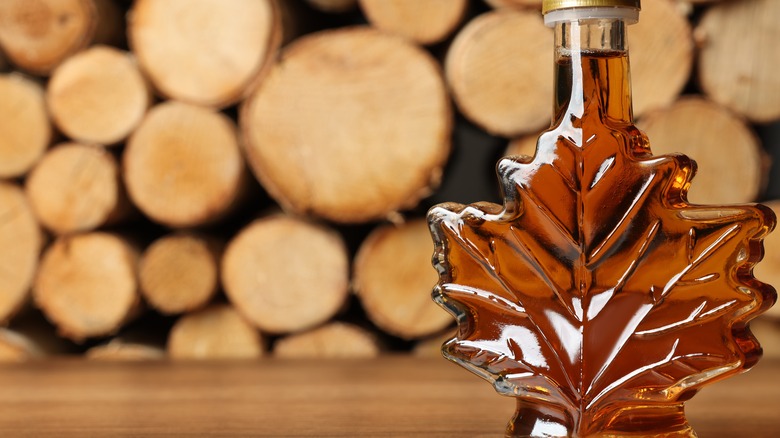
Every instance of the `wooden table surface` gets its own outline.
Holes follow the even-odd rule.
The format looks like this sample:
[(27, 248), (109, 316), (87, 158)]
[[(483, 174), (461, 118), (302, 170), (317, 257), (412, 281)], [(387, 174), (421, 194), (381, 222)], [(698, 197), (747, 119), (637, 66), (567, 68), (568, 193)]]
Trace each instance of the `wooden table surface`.
[[(504, 426), (514, 409), (514, 400), (497, 395), (487, 383), (445, 360), (404, 357), (387, 357), (373, 361), (276, 361), (212, 363), (173, 363), (169, 362), (107, 363), (67, 360), (0, 366), (0, 437), (29, 436), (33, 437), (268, 436), (345, 436), (378, 437), (404, 436), (447, 437), (502, 436)], [(716, 437), (745, 438), (780, 437), (780, 361), (765, 360), (749, 373), (708, 387), (687, 404), (688, 417), (701, 438)]]

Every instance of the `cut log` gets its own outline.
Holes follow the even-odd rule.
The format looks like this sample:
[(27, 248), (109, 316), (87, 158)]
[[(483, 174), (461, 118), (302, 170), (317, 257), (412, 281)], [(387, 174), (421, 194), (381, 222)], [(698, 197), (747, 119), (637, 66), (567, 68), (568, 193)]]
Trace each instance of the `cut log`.
[(401, 39), (370, 28), (357, 27), (316, 33), (298, 39), (286, 49), (281, 60), (242, 109), (241, 122), (247, 143), (248, 159), (257, 177), (269, 192), (285, 209), (301, 214), (313, 214), (338, 222), (363, 222), (384, 217), (398, 210), (414, 206), (439, 183), (443, 165), (449, 153), (452, 118), (445, 87), (435, 60), (419, 48)]
[(249, 359), (261, 357), (263, 353), (263, 341), (259, 332), (246, 321), (230, 305), (214, 305), (202, 310), (181, 317), (172, 328), (168, 340), (168, 355), (174, 359)]
[(18, 67), (36, 74), (46, 74), (67, 57), (87, 46), (92, 40), (98, 21), (98, 10), (92, 0), (5, 0), (0, 3), (0, 46), (10, 61)]
[(0, 327), (0, 363), (17, 362), (22, 362), (31, 359), (40, 358), (44, 356), (43, 352), (35, 342), (35, 341), (21, 333), (8, 329)]
[(638, 25), (631, 26), (628, 32), (634, 115), (638, 117), (653, 109), (666, 107), (675, 101), (689, 80), (694, 59), (694, 46), (691, 26), (679, 6), (668, 0), (643, 1)]
[[(780, 285), (780, 230), (775, 230), (764, 239), (764, 258), (755, 266), (754, 271), (755, 277), (761, 281), (775, 286)], [(769, 309), (765, 315), (770, 318), (774, 318), (780, 321), (780, 305), (776, 304)], [(780, 218), (780, 200), (776, 200), (764, 203), (773, 210), (776, 216)]]
[(191, 311), (205, 306), (217, 292), (220, 251), (219, 246), (204, 237), (189, 233), (166, 235), (153, 243), (142, 255), (139, 266), (139, 277), (142, 294), (149, 305), (164, 314), (174, 314)]
[(400, 35), (418, 43), (427, 45), (440, 42), (449, 36), (457, 27), (464, 17), (468, 6), (467, 0), (359, 0), (361, 8), (369, 22), (379, 29)]
[(698, 171), (692, 182), (688, 198), (694, 204), (722, 204), (751, 202), (758, 198), (765, 185), (768, 162), (756, 136), (744, 121), (719, 105), (703, 99), (690, 97), (682, 99), (669, 108), (649, 113), (641, 120), (639, 126), (648, 134), (654, 154), (659, 155), (677, 152), (683, 153), (697, 162)]
[(139, 343), (127, 342), (116, 338), (107, 343), (90, 348), (85, 354), (87, 359), (103, 361), (136, 361), (157, 360), (164, 359), (166, 355), (165, 351), (161, 348), (156, 346)]
[(141, 120), (150, 103), (150, 92), (130, 53), (105, 46), (95, 46), (69, 58), (53, 71), (47, 90), (47, 101), (53, 120), (63, 133), (72, 139), (83, 142), (110, 145), (124, 140)]
[(275, 56), (282, 37), (281, 21), (276, 0), (203, 0), (196, 2), (188, 0), (139, 0), (134, 3), (129, 15), (128, 32), (130, 45), (140, 64), (160, 94), (166, 97), (208, 106), (223, 107), (240, 100), (261, 76), (266, 67)]
[(415, 344), (412, 350), (412, 354), (419, 357), (435, 357), (439, 358), (442, 357), (442, 348), (443, 344), (453, 338), (455, 335), (454, 331), (448, 331), (437, 336), (421, 340)]
[(507, 147), (504, 156), (516, 155), (534, 157), (536, 152), (536, 148), (539, 134), (532, 134), (512, 140)]
[(274, 356), (281, 358), (333, 359), (338, 358), (369, 358), (379, 356), (380, 348), (376, 337), (368, 331), (354, 325), (338, 322), (334, 322), (313, 330), (285, 337), (276, 342), (273, 352)]
[(542, 4), (542, 0), (485, 0), (485, 2), (494, 8), (540, 8)]
[(151, 219), (171, 227), (192, 227), (211, 222), (223, 216), (233, 205), (243, 189), (245, 181), (244, 162), (239, 149), (236, 128), (233, 122), (225, 115), (202, 107), (172, 101), (160, 104), (151, 109), (128, 141), (123, 160), (125, 181), (131, 200)]
[(22, 306), (26, 302), (38, 264), (39, 257), (44, 238), (31, 209), (23, 193), (22, 189), (13, 183), (0, 181), (0, 249), (0, 306), (0, 324), (6, 324), (9, 320)]
[(116, 222), (132, 211), (120, 180), (119, 166), (115, 158), (101, 147), (71, 143), (66, 143), (52, 148), (30, 173), (26, 183), (26, 194), (38, 220), (47, 228), (57, 234), (63, 234), (93, 230), (103, 225)]
[(359, 249), (354, 265), (353, 286), (369, 318), (379, 327), (386, 332), (405, 339), (412, 339), (426, 336), (439, 332), (453, 322), (452, 316), (434, 303), (431, 298), (431, 292), (439, 277), (430, 262), (433, 251), (429, 228), (424, 220), (417, 219), (398, 226), (388, 225), (378, 228), (370, 234)]
[(765, 123), (780, 119), (780, 77), (777, 73), (780, 66), (780, 51), (778, 45), (780, 29), (776, 22), (780, 16), (780, 3), (776, 0), (752, 0), (748, 1), (725, 1), (708, 8), (704, 14), (696, 31), (697, 40), (701, 46), (698, 65), (699, 80), (702, 88), (712, 99), (758, 123)]
[(321, 11), (329, 13), (341, 13), (349, 11), (355, 8), (357, 4), (357, 0), (306, 0), (311, 6)]
[(27, 79), (17, 74), (0, 74), (0, 132), (0, 178), (13, 178), (23, 176), (35, 163), (41, 157), (51, 141), (52, 131), (47, 113), (43, 88), (37, 83)]
[(348, 296), (348, 255), (341, 237), (332, 230), (297, 219), (279, 215), (257, 220), (244, 229), (229, 243), (222, 260), (221, 273), (226, 294), (235, 307), (251, 322), (263, 331), (277, 333), (301, 331), (324, 323), (336, 314), (344, 305)]
[(120, 328), (122, 324), (135, 315), (139, 302), (136, 277), (137, 253), (129, 243), (116, 235), (100, 232), (60, 237), (45, 252), (35, 280), (33, 294), (36, 304), (55, 325), (62, 336), (78, 341), (90, 337), (110, 335)]
[(538, 11), (524, 11), (509, 9), (498, 9), (479, 16), (468, 23), (456, 36), (447, 54), (445, 64), (446, 76), (456, 102), (466, 117), (491, 133), (511, 137), (538, 131), (550, 123), (551, 115), (552, 90), (553, 36), (552, 30), (546, 27)]

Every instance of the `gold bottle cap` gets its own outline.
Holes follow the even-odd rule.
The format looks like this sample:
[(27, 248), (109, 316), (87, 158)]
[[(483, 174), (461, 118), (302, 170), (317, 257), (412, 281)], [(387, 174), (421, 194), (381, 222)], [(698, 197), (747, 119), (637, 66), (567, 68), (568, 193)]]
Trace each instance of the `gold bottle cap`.
[(630, 7), (640, 9), (641, 0), (543, 0), (542, 13), (545, 14), (556, 10), (573, 8), (596, 7)]

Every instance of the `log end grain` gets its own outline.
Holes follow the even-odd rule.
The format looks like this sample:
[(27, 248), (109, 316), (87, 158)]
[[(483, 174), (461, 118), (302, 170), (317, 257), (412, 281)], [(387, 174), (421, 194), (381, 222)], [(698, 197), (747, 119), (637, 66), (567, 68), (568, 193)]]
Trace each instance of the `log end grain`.
[(507, 9), (498, 9), (473, 19), (456, 36), (447, 54), (445, 62), (446, 77), (455, 100), (464, 115), (491, 133), (511, 137), (537, 131), (550, 123), (552, 95), (553, 33), (544, 24), (538, 12)]
[(382, 30), (398, 34), (421, 44), (431, 44), (440, 42), (449, 36), (457, 27), (465, 15), (468, 5), (467, 0), (420, 0), (413, 2), (405, 0), (359, 0), (360, 5), (369, 22), (376, 27)]
[(165, 314), (175, 314), (194, 310), (207, 304), (217, 291), (218, 285), (219, 254), (212, 244), (203, 237), (192, 234), (174, 234), (158, 239), (142, 255), (139, 265), (139, 278), (142, 295), (152, 307)]
[(240, 99), (261, 75), (265, 67), (274, 56), (281, 41), (281, 19), (275, 0), (236, 0), (228, 2), (221, 0), (207, 0), (194, 3), (188, 0), (141, 0), (135, 2), (129, 16), (128, 32), (130, 44), (141, 66), (157, 89), (163, 96), (208, 106), (223, 107)]
[(43, 88), (37, 83), (17, 74), (0, 74), (0, 142), (0, 178), (12, 178), (24, 175), (43, 154), (51, 141), (52, 131), (47, 113)]
[(689, 80), (694, 59), (694, 46), (691, 26), (679, 7), (669, 0), (655, 0), (643, 2), (639, 23), (629, 27), (628, 31), (634, 115), (638, 117), (653, 109), (668, 106), (677, 98)]
[(167, 348), (169, 357), (173, 359), (251, 359), (261, 357), (263, 353), (263, 341), (259, 332), (246, 321), (230, 305), (214, 305), (207, 308), (181, 317), (172, 328), (169, 336)]
[(53, 71), (47, 90), (47, 103), (56, 124), (69, 138), (82, 142), (109, 145), (122, 141), (140, 122), (150, 102), (150, 94), (145, 81), (129, 53), (105, 46), (95, 46), (69, 58)]
[(0, 3), (0, 45), (10, 61), (20, 68), (37, 74), (46, 74), (68, 56), (85, 47), (91, 40), (95, 31), (97, 22), (97, 10), (92, 0), (5, 0)]
[(284, 358), (330, 359), (361, 358), (371, 358), (380, 355), (380, 348), (376, 337), (365, 329), (349, 324), (338, 322), (334, 322), (307, 332), (288, 336), (277, 341), (275, 345), (273, 353), (275, 357)]
[(239, 196), (245, 182), (244, 163), (239, 148), (235, 124), (226, 115), (201, 107), (172, 101), (158, 105), (151, 109), (128, 141), (123, 160), (125, 181), (130, 198), (139, 209), (153, 220), (172, 227), (192, 227), (216, 220), (226, 213)]
[(89, 349), (85, 354), (86, 358), (91, 360), (106, 361), (136, 361), (159, 360), (164, 359), (166, 355), (165, 351), (160, 347), (138, 343), (126, 342), (119, 339), (115, 339), (105, 344), (96, 346)]
[(688, 198), (691, 202), (701, 204), (723, 204), (751, 202), (757, 198), (764, 187), (766, 160), (758, 138), (741, 118), (715, 103), (699, 98), (690, 97), (679, 100), (670, 107), (647, 114), (638, 124), (647, 134), (654, 154), (659, 155), (680, 152), (697, 162), (697, 173), (692, 182)]
[[(773, 285), (776, 287), (780, 286), (780, 231), (776, 230), (764, 238), (764, 258), (754, 267), (754, 274), (756, 278), (763, 282)], [(780, 321), (780, 305), (776, 304), (768, 310), (765, 317), (772, 318)], [(764, 203), (773, 210), (776, 216), (780, 218), (780, 199)]]
[(699, 81), (704, 92), (714, 100), (758, 123), (765, 123), (780, 119), (780, 76), (777, 72), (780, 67), (780, 51), (778, 45), (780, 29), (776, 22), (780, 16), (780, 2), (773, 0), (752, 0), (748, 1), (723, 1), (707, 9), (696, 30), (697, 39), (701, 42), (698, 64)]
[(266, 332), (281, 333), (300, 331), (322, 324), (335, 315), (344, 305), (348, 295), (348, 255), (341, 237), (333, 231), (301, 220), (283, 216), (274, 216), (257, 220), (242, 230), (228, 245), (222, 260), (221, 273), (226, 294), (237, 309), (259, 328)]
[(21, 308), (28, 296), (38, 264), (38, 260), (44, 237), (21, 188), (14, 184), (6, 182), (0, 182), (0, 249), (0, 306), (0, 323), (5, 323)]
[(67, 143), (52, 148), (34, 168), (26, 181), (26, 193), (37, 217), (45, 227), (58, 234), (62, 234), (92, 230), (120, 218), (129, 208), (125, 194), (120, 181), (119, 166), (115, 158), (101, 147), (72, 143)]
[(59, 237), (45, 252), (35, 280), (33, 296), (37, 305), (63, 336), (78, 341), (90, 337), (108, 335), (114, 332), (133, 315), (139, 302), (136, 275), (137, 253), (126, 241), (112, 234), (96, 232), (87, 234)]
[(451, 112), (445, 87), (435, 60), (419, 48), (401, 39), (370, 28), (357, 27), (311, 34), (297, 40), (286, 49), (283, 56), (242, 109), (241, 122), (247, 143), (248, 159), (256, 175), (267, 190), (286, 209), (301, 214), (314, 214), (337, 222), (360, 222), (384, 217), (397, 210), (414, 206), (437, 185), (450, 148)]
[(331, 13), (340, 13), (347, 12), (355, 8), (357, 4), (357, 0), (306, 0), (308, 4), (317, 9), (324, 12)]
[(437, 333), (453, 322), (451, 315), (435, 304), (431, 298), (431, 292), (437, 281), (438, 277), (430, 262), (433, 250), (428, 227), (424, 220), (417, 219), (398, 226), (389, 225), (378, 228), (368, 237), (359, 250), (354, 265), (353, 286), (368, 316), (377, 326), (391, 334), (407, 339), (413, 339)]

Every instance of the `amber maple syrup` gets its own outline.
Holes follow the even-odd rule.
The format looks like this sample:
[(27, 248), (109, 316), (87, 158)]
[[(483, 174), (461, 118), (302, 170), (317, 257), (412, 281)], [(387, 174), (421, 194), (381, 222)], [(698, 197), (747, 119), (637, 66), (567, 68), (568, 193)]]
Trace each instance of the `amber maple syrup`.
[[(695, 437), (684, 416), (683, 402), (693, 396), (703, 384), (732, 375), (752, 366), (760, 357), (760, 347), (747, 328), (747, 322), (775, 302), (774, 289), (752, 278), (752, 267), (761, 257), (760, 241), (774, 226), (774, 216), (763, 206), (691, 206), (685, 198), (696, 164), (682, 155), (653, 157), (646, 136), (633, 125), (628, 55), (622, 41), (599, 41), (596, 36), (623, 34), (622, 22), (585, 24), (559, 24), (553, 126), (538, 139), (536, 157), (508, 157), (499, 162), (498, 170), (505, 202), (503, 206), (484, 203), (470, 205), (444, 204), (431, 210), (429, 219), (436, 248), (433, 262), (441, 276), (433, 297), (459, 320), (458, 335), (443, 346), (444, 355), (493, 383), (497, 391), (517, 398), (518, 408), (507, 430), (507, 436), (636, 436)], [(583, 41), (595, 34), (596, 41)]]

